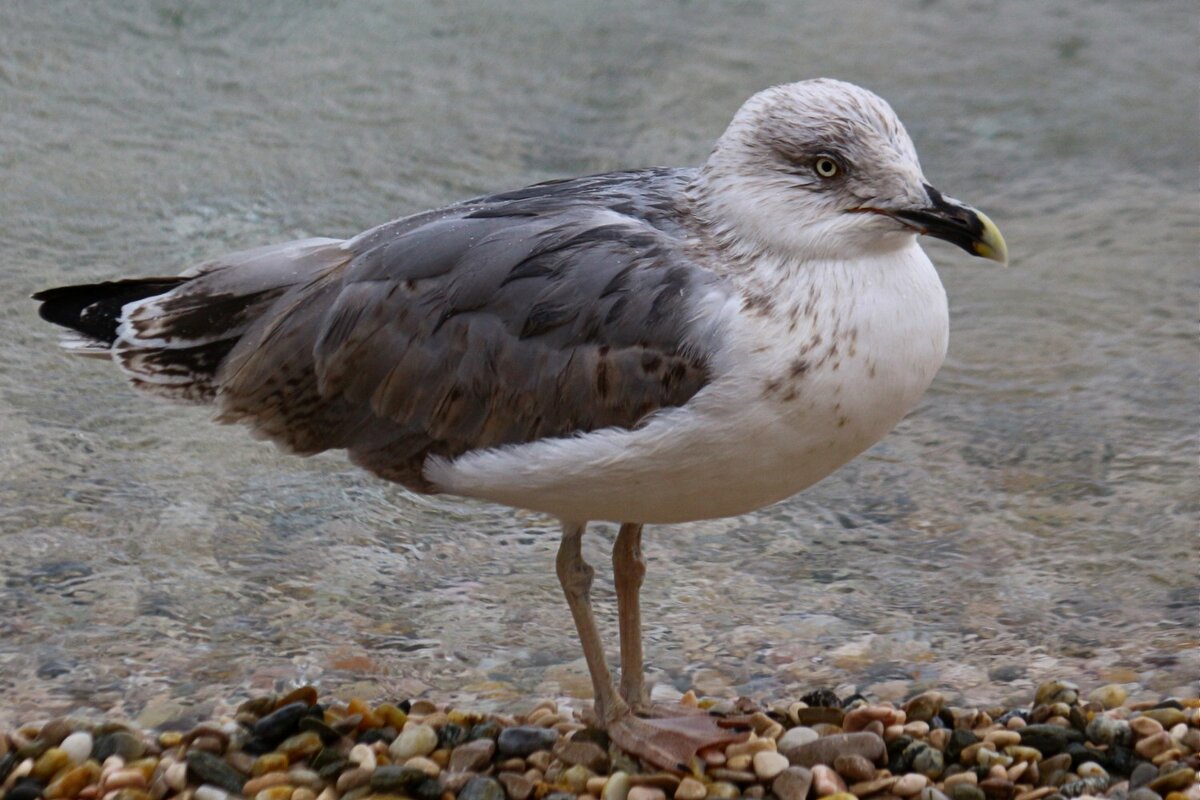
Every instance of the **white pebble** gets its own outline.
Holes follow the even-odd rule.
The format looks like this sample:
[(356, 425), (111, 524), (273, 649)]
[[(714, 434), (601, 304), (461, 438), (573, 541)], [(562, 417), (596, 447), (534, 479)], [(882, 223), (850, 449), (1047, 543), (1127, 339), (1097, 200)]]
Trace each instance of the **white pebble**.
[(353, 746), (348, 755), (348, 759), (357, 765), (370, 771), (374, 771), (377, 765), (377, 761), (371, 746), (360, 743)]
[(196, 789), (193, 795), (194, 800), (230, 800), (230, 796), (228, 792), (216, 786), (209, 784), (203, 784)]
[(674, 795), (674, 800), (704, 800), (707, 793), (707, 789), (703, 783), (693, 777), (689, 776), (684, 778), (676, 789)]
[(645, 786), (634, 786), (629, 791), (627, 796), (628, 800), (665, 800), (665, 792), (657, 787)]
[(905, 797), (917, 794), (926, 787), (928, 780), (925, 775), (918, 773), (910, 773), (902, 776), (893, 784), (891, 792), (897, 796)]
[(819, 738), (819, 734), (811, 728), (802, 726), (789, 729), (778, 741), (778, 749), (781, 751), (801, 746), (815, 741)]
[(423, 756), (416, 756), (408, 759), (403, 766), (420, 770), (429, 776), (435, 778), (440, 774), (441, 770), (440, 766), (435, 762)]
[(75, 765), (82, 764), (91, 754), (93, 747), (93, 736), (89, 733), (82, 731), (69, 734), (58, 747), (69, 756), (71, 764)]
[(415, 724), (407, 727), (391, 745), (389, 751), (394, 761), (403, 761), (415, 756), (426, 756), (437, 748), (437, 734), (431, 726), (424, 724)]
[(763, 751), (755, 754), (753, 758), (754, 772), (761, 781), (771, 781), (790, 765), (788, 758), (780, 753), (771, 751)]
[(177, 792), (181, 792), (186, 788), (187, 782), (187, 764), (184, 762), (177, 762), (170, 765), (165, 772), (164, 776), (167, 784), (171, 789)]
[(601, 794), (601, 800), (626, 800), (631, 787), (628, 774), (622, 771), (617, 771), (610, 775)]

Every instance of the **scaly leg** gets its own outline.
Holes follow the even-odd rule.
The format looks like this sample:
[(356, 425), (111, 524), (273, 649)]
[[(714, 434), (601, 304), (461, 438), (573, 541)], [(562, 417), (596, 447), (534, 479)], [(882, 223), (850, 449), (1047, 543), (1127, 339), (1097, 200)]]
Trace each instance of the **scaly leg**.
[(611, 675), (605, 660), (602, 644), (590, 604), (590, 593), (594, 572), (593, 568), (584, 561), (581, 550), (581, 540), (587, 524), (563, 521), (563, 535), (556, 561), (557, 573), (573, 617), (593, 685), (595, 711), (602, 728), (621, 717), (631, 715), (628, 706), (615, 692)]
[(608, 734), (618, 746), (662, 768), (684, 772), (690, 771), (696, 752), (705, 747), (743, 741), (749, 734), (742, 730), (724, 727), (723, 723), (699, 710), (677, 706), (653, 706), (645, 689), (639, 594), (646, 570), (641, 547), (642, 524), (626, 523), (621, 526), (613, 551), (614, 580), (617, 594), (621, 656), (620, 694), (632, 712), (654, 718), (641, 720), (631, 712), (609, 724)]
[[(589, 595), (594, 571), (582, 558), (581, 540), (587, 523), (564, 522), (562, 539), (556, 563), (558, 575), (574, 619), (593, 684), (597, 726), (608, 731), (612, 741), (628, 752), (665, 769), (688, 771), (697, 751), (705, 747), (744, 740), (748, 733), (722, 727), (720, 722), (706, 715), (658, 719), (640, 719), (634, 715), (629, 706), (615, 691), (591, 608)], [(640, 630), (629, 624), (623, 615), (621, 625), (623, 670), (637, 678), (628, 684), (623, 680), (623, 689), (631, 698), (641, 696), (642, 690)], [(627, 586), (640, 585), (642, 575), (636, 570), (620, 581)], [(633, 650), (623, 646), (631, 635), (637, 643)], [(630, 541), (637, 543), (635, 536), (625, 538), (626, 552)], [(631, 670), (629, 665), (635, 658), (637, 667)], [(618, 589), (619, 594), (627, 594), (627, 590)]]
[(640, 607), (640, 590), (645, 576), (646, 568), (641, 548), (642, 524), (625, 523), (620, 528), (613, 551), (614, 580), (617, 597), (620, 639), (620, 694), (628, 705), (637, 712), (648, 709), (649, 699), (645, 689)]

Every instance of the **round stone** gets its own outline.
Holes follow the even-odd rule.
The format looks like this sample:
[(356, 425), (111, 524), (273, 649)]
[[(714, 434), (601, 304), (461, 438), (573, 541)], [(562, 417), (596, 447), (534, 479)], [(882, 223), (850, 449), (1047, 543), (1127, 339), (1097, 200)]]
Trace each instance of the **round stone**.
[(272, 747), (297, 732), (300, 720), (309, 713), (310, 707), (305, 701), (297, 701), (283, 706), (258, 720), (252, 727), (253, 735)]
[(789, 761), (787, 757), (777, 752), (771, 751), (762, 751), (754, 754), (753, 759), (753, 767), (755, 775), (764, 782), (773, 780), (789, 766)]
[(98, 762), (102, 763), (113, 755), (117, 755), (127, 762), (135, 760), (141, 757), (145, 749), (144, 744), (132, 734), (123, 730), (117, 730), (102, 735), (96, 738), (92, 755)]
[(986, 800), (986, 796), (983, 791), (976, 785), (968, 783), (962, 783), (956, 785), (951, 789), (950, 796), (953, 800)]
[(593, 772), (582, 765), (576, 764), (562, 771), (560, 775), (559, 780), (567, 786), (570, 790), (576, 794), (580, 794), (586, 791), (586, 786), (589, 779), (595, 776)]
[(66, 753), (72, 764), (78, 765), (86, 761), (91, 754), (94, 742), (92, 735), (84, 730), (67, 735), (59, 745), (59, 749)]
[(601, 795), (601, 800), (627, 800), (628, 794), (631, 788), (631, 784), (629, 776), (625, 771), (616, 771), (610, 775)]
[(704, 800), (707, 793), (707, 789), (703, 783), (693, 777), (689, 776), (684, 778), (676, 789), (674, 795), (674, 800)]
[(784, 752), (792, 765), (811, 767), (820, 764), (831, 765), (838, 755), (857, 754), (873, 762), (882, 758), (886, 751), (882, 738), (871, 732), (854, 732), (823, 737), (802, 746), (790, 749)]
[(186, 758), (189, 770), (196, 778), (198, 783), (207, 783), (233, 794), (241, 794), (246, 780), (245, 776), (230, 765), (223, 759), (205, 751), (197, 750), (189, 750)]
[(1022, 745), (1036, 749), (1046, 756), (1056, 755), (1066, 750), (1069, 744), (1083, 741), (1083, 734), (1071, 728), (1052, 724), (1035, 724), (1026, 726), (1019, 730)]
[(499, 754), (504, 757), (527, 756), (538, 750), (549, 750), (558, 741), (558, 734), (555, 730), (529, 726), (517, 726), (504, 729), (499, 735), (497, 742)]
[(941, 711), (944, 704), (944, 696), (937, 692), (931, 691), (917, 695), (904, 704), (907, 721), (912, 722), (916, 721), (927, 722)]
[(781, 800), (805, 800), (812, 782), (812, 776), (810, 770), (804, 767), (792, 766), (782, 771), (774, 780), (771, 787), (774, 794)]
[(1075, 703), (1078, 698), (1078, 686), (1072, 682), (1056, 680), (1041, 684), (1037, 689), (1035, 696), (1035, 706), (1063, 703), (1069, 706)]
[(487, 737), (470, 741), (460, 745), (454, 749), (449, 761), (449, 769), (453, 772), (476, 772), (481, 771), (491, 762), (496, 750), (496, 743)]
[(501, 772), (497, 777), (504, 787), (509, 800), (526, 800), (531, 795), (534, 788), (534, 783), (524, 775), (513, 772)]
[(394, 760), (403, 761), (415, 756), (425, 756), (431, 753), (437, 748), (438, 740), (436, 731), (427, 724), (416, 724), (407, 726), (389, 747), (389, 752)]
[(411, 790), (428, 779), (428, 775), (420, 769), (408, 766), (392, 765), (385, 765), (376, 769), (369, 776), (369, 782), (372, 789), (381, 793), (387, 793), (402, 794)]
[(874, 764), (869, 760), (859, 755), (840, 755), (835, 758), (833, 765), (834, 769), (850, 783), (860, 783), (872, 780), (875, 776), (876, 772)]
[(1127, 690), (1122, 686), (1118, 684), (1111, 684), (1097, 688), (1088, 695), (1088, 700), (1099, 703), (1105, 710), (1117, 708), (1123, 705), (1128, 696)]
[(458, 800), (505, 800), (504, 789), (496, 779), (488, 777), (478, 776), (470, 780), (458, 794)]
[(786, 752), (792, 749), (797, 748), (815, 741), (819, 738), (818, 733), (811, 728), (803, 726), (798, 726), (787, 730), (778, 741), (777, 745), (779, 752)]
[(901, 776), (893, 785), (891, 791), (901, 797), (908, 797), (917, 794), (928, 785), (928, 780), (924, 775), (916, 773), (912, 773)]
[(741, 792), (736, 785), (727, 781), (722, 781), (718, 780), (709, 785), (706, 800), (736, 800), (741, 796)]
[(1188, 767), (1184, 767), (1163, 774), (1149, 783), (1148, 788), (1156, 792), (1161, 796), (1165, 796), (1169, 793), (1186, 789), (1195, 782), (1197, 774), (1195, 770)]
[(664, 791), (660, 788), (652, 786), (633, 786), (629, 791), (627, 796), (628, 800), (665, 800), (666, 796)]

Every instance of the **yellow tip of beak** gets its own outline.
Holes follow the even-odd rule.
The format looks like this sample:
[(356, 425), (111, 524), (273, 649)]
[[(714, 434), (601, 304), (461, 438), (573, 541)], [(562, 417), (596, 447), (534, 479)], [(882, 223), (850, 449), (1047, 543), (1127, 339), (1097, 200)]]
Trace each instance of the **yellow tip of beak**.
[(976, 255), (996, 262), (1004, 266), (1008, 265), (1008, 253), (1005, 241), (998, 228), (988, 216), (981, 211), (975, 210), (983, 227), (982, 234), (978, 240), (971, 244)]

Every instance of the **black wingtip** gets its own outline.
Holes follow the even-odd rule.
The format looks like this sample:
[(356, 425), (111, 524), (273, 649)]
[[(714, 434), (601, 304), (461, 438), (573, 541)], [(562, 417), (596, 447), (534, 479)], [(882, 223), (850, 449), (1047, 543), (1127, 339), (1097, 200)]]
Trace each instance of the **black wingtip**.
[(190, 279), (184, 278), (146, 278), (59, 287), (43, 290), (33, 294), (32, 299), (41, 303), (38, 309), (39, 316), (46, 321), (76, 331), (96, 340), (111, 343), (115, 340), (122, 307), (128, 302), (164, 294)]

